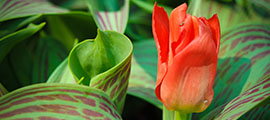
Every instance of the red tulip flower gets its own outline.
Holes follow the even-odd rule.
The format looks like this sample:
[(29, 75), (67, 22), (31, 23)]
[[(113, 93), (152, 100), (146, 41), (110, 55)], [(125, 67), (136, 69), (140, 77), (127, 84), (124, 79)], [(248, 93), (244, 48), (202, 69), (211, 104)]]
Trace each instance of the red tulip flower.
[(173, 10), (169, 18), (167, 14), (162, 7), (158, 7), (156, 3), (153, 10), (152, 23), (152, 29), (158, 52), (158, 67), (157, 80), (155, 92), (157, 97), (164, 105), (169, 110), (183, 111), (187, 113), (204, 111), (210, 104), (213, 98), (213, 87), (216, 71), (220, 39), (220, 29), (218, 17), (215, 15), (211, 18), (207, 20), (206, 18), (202, 17), (198, 18), (185, 13), (188, 6), (184, 3)]

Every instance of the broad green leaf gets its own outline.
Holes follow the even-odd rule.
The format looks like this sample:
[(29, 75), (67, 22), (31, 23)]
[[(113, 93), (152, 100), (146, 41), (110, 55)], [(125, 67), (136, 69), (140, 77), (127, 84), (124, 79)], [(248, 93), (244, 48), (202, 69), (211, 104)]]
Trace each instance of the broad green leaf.
[(270, 18), (270, 1), (268, 0), (247, 0), (247, 2), (251, 4), (252, 9), (259, 15), (265, 18)]
[[(258, 106), (248, 112), (244, 115), (243, 115), (238, 119), (243, 120), (253, 120), (257, 119), (262, 120), (267, 120), (269, 118), (270, 112), (269, 110), (270, 104), (265, 104), (265, 105)], [(268, 102), (269, 103), (269, 97), (268, 97), (268, 101), (267, 100), (264, 102)]]
[(97, 28), (91, 15), (92, 14), (90, 14), (86, 12), (67, 12), (69, 13), (64, 13), (52, 15), (46, 15), (46, 20), (48, 21), (47, 25), (48, 23), (49, 34), (58, 40), (70, 51), (73, 46), (75, 38), (81, 41), (86, 39), (93, 38), (96, 36), (96, 30)]
[(47, 81), (47, 83), (66, 83), (77, 84), (77, 82), (74, 78), (68, 66), (68, 59), (66, 58), (54, 71), (51, 75)]
[[(13, 47), (13, 48), (5, 58), (0, 65), (0, 69), (1, 83), (10, 91), (28, 85), (35, 83), (46, 82), (49, 76), (57, 66), (68, 54), (66, 49), (56, 40), (49, 36), (36, 34), (35, 36), (29, 38)], [(41, 32), (42, 34), (45, 32)]]
[(155, 46), (155, 42), (152, 38), (148, 40), (143, 40), (134, 42), (134, 56), (132, 60), (131, 76), (130, 79), (128, 89), (128, 94), (130, 94), (138, 97), (147, 101), (160, 108), (162, 108), (162, 103), (156, 98), (155, 93), (155, 88), (156, 82), (155, 84), (156, 79), (157, 65), (157, 51)]
[(58, 6), (69, 9), (74, 10), (83, 10), (87, 9), (87, 5), (86, 5), (84, 0), (68, 0), (62, 1), (56, 0), (58, 1), (49, 1), (57, 5)]
[(4, 58), (12, 48), (13, 47), (18, 43), (33, 35), (42, 28), (45, 24), (46, 23), (42, 23), (38, 25), (36, 25), (32, 24), (28, 25), (29, 26), (25, 28), (0, 38), (0, 64)]
[(46, 0), (1, 0), (0, 3), (0, 22), (12, 19), (24, 17), (39, 14), (52, 14), (59, 13), (68, 12), (68, 10), (61, 8), (59, 8), (53, 5)]
[(269, 74), (270, 64), (270, 60), (269, 62), (270, 56), (270, 25), (260, 24), (256, 24), (253, 23), (249, 24), (245, 24), (234, 27), (230, 29), (222, 35), (222, 39), (220, 45), (220, 49), (219, 58), (234, 57), (244, 58), (248, 58), (251, 62), (250, 71), (247, 82), (246, 82), (244, 87), (242, 89), (242, 93), (253, 86), (259, 82), (258, 80), (262, 77), (268, 74)]
[(6, 94), (8, 93), (8, 92), (2, 84), (0, 82), (0, 97), (1, 97)]
[(39, 41), (36, 45), (35, 53), (34, 55), (35, 59), (33, 59), (32, 78), (32, 79), (31, 83), (41, 83), (46, 82), (50, 75), (58, 65), (59, 64), (63, 61), (68, 54), (67, 50), (63, 47), (63, 45), (53, 38), (49, 36), (44, 35), (41, 35), (40, 39), (37, 41)]
[[(214, 83), (214, 98), (210, 106), (203, 113), (194, 115), (194, 118), (200, 118), (203, 116), (204, 119), (212, 119), (218, 116), (221, 111), (228, 107), (228, 103), (234, 99), (238, 96), (248, 92), (248, 90), (255, 86), (263, 80), (265, 76), (269, 75), (270, 65), (270, 50), (269, 41), (270, 37), (269, 34), (270, 26), (262, 24), (247, 24), (239, 25), (228, 30), (222, 35), (221, 40), (218, 65), (216, 79)], [(247, 111), (232, 111), (235, 113), (239, 113), (239, 117), (255, 106), (250, 106), (251, 108), (247, 109)], [(240, 105), (245, 108), (248, 107), (248, 104)], [(263, 89), (257, 92), (263, 95)], [(228, 117), (234, 117), (231, 113)]]
[(245, 10), (242, 6), (238, 6), (237, 4), (223, 4), (219, 2), (212, 0), (191, 0), (191, 3), (189, 4), (188, 13), (194, 16), (201, 17), (201, 16), (206, 18), (208, 19), (214, 15), (215, 14), (217, 14), (220, 22), (221, 33), (228, 28), (244, 23), (251, 22), (251, 21), (263, 23), (270, 24), (270, 18), (263, 18), (259, 16), (257, 15), (259, 14), (254, 13), (254, 11), (250, 9)]
[[(132, 2), (141, 8), (150, 13), (152, 13), (154, 7), (154, 3), (153, 2), (151, 3), (141, 0), (131, 0), (131, 2)], [(169, 15), (173, 9), (167, 6), (163, 5), (158, 5), (160, 6), (164, 8), (164, 9), (168, 14)]]
[(132, 49), (132, 44), (130, 40), (122, 34), (117, 32), (109, 31), (98, 31), (98, 34), (96, 38), (91, 40), (86, 40), (80, 43), (73, 48), (69, 56), (68, 60), (70, 69), (74, 76), (77, 81), (82, 81), (83, 84), (92, 87), (100, 89), (106, 92), (111, 98), (116, 106), (121, 113), (123, 107), (127, 88), (130, 69)]
[[(231, 101), (225, 106), (223, 110), (216, 119), (220, 120), (225, 119), (236, 119), (240, 117), (240, 116), (244, 114), (257, 105), (261, 102), (265, 100), (270, 98), (270, 73), (263, 78), (264, 79), (258, 80), (261, 82), (259, 82), (254, 86), (251, 88), (247, 90)], [(269, 104), (269, 102), (265, 104)]]
[(107, 94), (100, 90), (80, 85), (76, 85), (66, 84), (60, 83), (62, 84), (38, 84), (25, 87), (9, 93), (4, 96), (0, 98), (0, 119), (10, 119), (8, 120), (15, 119), (32, 119), (40, 119), (44, 120), (61, 119), (70, 120), (93, 119), (102, 119), (106, 120), (109, 119), (118, 120), (122, 118), (117, 111), (114, 105)]
[(101, 0), (86, 0), (88, 7), (90, 10), (99, 29), (104, 30), (111, 30), (116, 31), (122, 33), (124, 33), (126, 26), (128, 18), (129, 8), (129, 0), (105, 0), (107, 1)]
[(34, 21), (40, 19), (42, 15), (41, 14), (39, 15), (32, 16), (30, 17), (22, 18), (11, 20), (6, 21), (2, 22), (0, 22), (0, 38), (11, 33), (16, 31), (17, 29), (21, 28)]
[[(131, 65), (131, 76), (129, 82), (128, 89), (127, 93), (131, 95), (135, 96), (147, 101), (148, 102), (152, 104), (161, 109), (162, 109), (162, 104), (157, 98), (155, 95), (155, 78), (145, 71), (142, 67), (137, 61), (138, 60), (135, 55), (135, 57), (133, 57)], [(133, 45), (136, 46), (136, 44)], [(136, 51), (135, 49), (134, 51)]]

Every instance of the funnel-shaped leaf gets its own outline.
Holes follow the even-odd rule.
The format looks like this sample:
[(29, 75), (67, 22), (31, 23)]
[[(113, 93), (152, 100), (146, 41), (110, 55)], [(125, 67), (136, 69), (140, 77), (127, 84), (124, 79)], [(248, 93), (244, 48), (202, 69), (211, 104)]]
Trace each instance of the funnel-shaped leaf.
[(102, 30), (111, 30), (116, 31), (122, 33), (124, 33), (126, 26), (128, 18), (129, 6), (129, 0), (86, 0), (88, 4), (88, 6), (95, 20), (98, 27)]
[(102, 91), (84, 86), (79, 85), (61, 84), (36, 84), (19, 89), (8, 94), (0, 98), (0, 119), (10, 119), (8, 120), (15, 119), (26, 120), (30, 119), (49, 120), (61, 119), (70, 120), (93, 119), (115, 119), (119, 120), (121, 118), (116, 109), (114, 105), (107, 95)]
[(68, 10), (61, 8), (59, 8), (53, 5), (46, 0), (1, 0), (0, 3), (0, 22), (7, 20), (28, 16), (39, 14), (52, 14), (57, 13), (68, 12)]
[(106, 92), (110, 97), (116, 105), (119, 111), (121, 111), (124, 103), (125, 95), (127, 89), (128, 81), (130, 70), (131, 57), (132, 51), (132, 44), (128, 38), (118, 32), (108, 31), (103, 32), (99, 30), (96, 39), (83, 41), (73, 48), (69, 56), (69, 63), (70, 69), (74, 76), (77, 81), (82, 81), (82, 83), (91, 87), (97, 88), (102, 90)]

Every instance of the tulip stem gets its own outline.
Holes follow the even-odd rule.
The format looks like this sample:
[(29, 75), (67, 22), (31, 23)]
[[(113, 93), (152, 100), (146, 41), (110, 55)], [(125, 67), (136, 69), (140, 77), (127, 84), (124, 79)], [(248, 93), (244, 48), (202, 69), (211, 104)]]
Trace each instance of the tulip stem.
[(163, 120), (191, 120), (191, 113), (185, 113), (178, 111), (171, 111), (167, 110), (163, 105)]

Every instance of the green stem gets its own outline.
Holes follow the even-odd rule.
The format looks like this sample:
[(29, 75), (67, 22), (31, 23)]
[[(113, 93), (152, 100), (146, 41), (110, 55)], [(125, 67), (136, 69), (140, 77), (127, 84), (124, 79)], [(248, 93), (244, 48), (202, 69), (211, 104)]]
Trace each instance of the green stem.
[(163, 105), (163, 120), (191, 120), (191, 113), (185, 113), (178, 111), (171, 111), (167, 110)]

